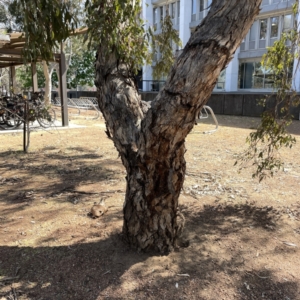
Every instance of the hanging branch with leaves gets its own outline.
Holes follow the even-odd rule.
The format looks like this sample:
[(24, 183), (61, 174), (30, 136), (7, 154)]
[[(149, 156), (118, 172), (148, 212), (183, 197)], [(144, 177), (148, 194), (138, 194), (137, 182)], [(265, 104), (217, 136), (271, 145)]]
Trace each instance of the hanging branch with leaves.
[(58, 48), (62, 42), (70, 36), (70, 32), (74, 31), (77, 27), (76, 8), (73, 6), (71, 1), (51, 0), (53, 1), (43, 0), (20, 0), (19, 4), (20, 6), (20, 11), (23, 11), (24, 17), (23, 21), (24, 23), (24, 34), (26, 43), (24, 49), (24, 61), (29, 62), (36, 61), (40, 58), (46, 61), (50, 61), (53, 60), (54, 53), (54, 49)]
[[(269, 176), (273, 176), (274, 172), (282, 168), (284, 164), (280, 157), (279, 150), (284, 147), (291, 148), (296, 143), (296, 139), (292, 135), (287, 132), (287, 127), (291, 124), (293, 117), (291, 114), (291, 107), (299, 105), (299, 97), (292, 86), (292, 69), (294, 60), (300, 58), (297, 51), (299, 42), (299, 33), (296, 27), (287, 32), (283, 32), (280, 39), (275, 42), (273, 46), (268, 48), (266, 53), (263, 57), (262, 62), (262, 66), (273, 74), (274, 88), (275, 92), (260, 101), (260, 105), (266, 107), (268, 102), (275, 98), (275, 102), (272, 108), (265, 111), (262, 115), (261, 122), (256, 131), (251, 133), (246, 140), (249, 145), (245, 152), (239, 155), (235, 164), (240, 163), (240, 169), (247, 167), (250, 165), (256, 166), (252, 177), (258, 177), (259, 182)], [(293, 7), (294, 16), (298, 10), (298, 6), (296, 3)]]
[(181, 47), (182, 45), (181, 41), (178, 34), (177, 30), (173, 28), (173, 24), (170, 15), (167, 15), (161, 22), (161, 31), (158, 35), (149, 28), (152, 41), (152, 48), (153, 54), (160, 54), (160, 58), (156, 60), (155, 64), (153, 68), (153, 75), (154, 79), (159, 79), (162, 77), (166, 77), (169, 73), (174, 61), (175, 56), (174, 52), (174, 48)]
[(108, 59), (112, 52), (119, 61), (126, 65), (132, 73), (136, 73), (144, 63), (150, 63), (150, 56), (148, 52), (149, 40), (149, 34), (144, 28), (143, 21), (140, 17), (141, 13), (141, 4), (139, 0), (135, 1), (129, 0), (112, 0), (114, 1), (99, 0), (91, 1), (87, 0), (85, 6), (88, 17), (86, 22), (89, 30), (88, 31), (89, 46), (95, 49), (100, 46)]

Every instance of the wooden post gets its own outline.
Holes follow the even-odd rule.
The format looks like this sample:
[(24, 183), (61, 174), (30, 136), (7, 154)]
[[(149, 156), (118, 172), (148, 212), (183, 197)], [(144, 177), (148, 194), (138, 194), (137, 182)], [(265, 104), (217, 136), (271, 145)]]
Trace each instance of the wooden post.
[(36, 63), (31, 63), (32, 80), (33, 90), (33, 92), (38, 92), (38, 83), (37, 76)]
[(16, 82), (16, 77), (15, 66), (11, 66), (10, 69), (10, 92), (14, 92), (13, 93), (15, 92)]
[(24, 102), (24, 119), (23, 136), (23, 150), (26, 154), (27, 153), (29, 148), (30, 142), (30, 135), (29, 118), (29, 105), (28, 100), (27, 98)]
[(61, 106), (62, 122), (62, 126), (64, 126), (64, 127), (69, 125), (68, 114), (68, 106), (67, 93), (66, 84), (67, 86), (66, 75), (67, 72), (66, 67), (66, 63), (65, 54), (62, 50), (61, 53), (59, 63), (59, 72), (60, 90)]

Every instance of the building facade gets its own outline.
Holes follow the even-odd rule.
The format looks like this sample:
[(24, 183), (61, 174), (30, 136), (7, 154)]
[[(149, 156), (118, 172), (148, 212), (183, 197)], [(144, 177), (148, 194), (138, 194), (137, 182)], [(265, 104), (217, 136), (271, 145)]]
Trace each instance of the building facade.
[[(272, 75), (269, 70), (264, 69), (260, 62), (268, 47), (273, 45), (275, 41), (279, 39), (282, 32), (287, 31), (293, 27), (300, 15), (294, 16), (292, 10), (292, 6), (296, 0), (262, 0), (260, 13), (253, 24), (247, 35), (236, 52), (234, 57), (226, 69), (221, 74), (215, 88), (215, 91), (230, 92), (235, 92), (242, 91), (249, 92), (253, 91), (258, 92), (267, 92), (273, 90), (273, 84)], [(160, 23), (167, 14), (171, 16), (174, 28), (176, 29), (184, 47), (195, 27), (201, 23), (208, 13), (212, 0), (183, 0), (175, 1), (171, 0), (167, 1), (163, 0), (144, 0), (143, 5), (143, 17), (146, 21), (148, 26), (152, 26), (156, 29), (156, 33), (160, 33)], [(152, 75), (152, 66), (143, 66), (143, 91), (150, 91), (153, 86), (148, 83), (153, 80)], [(296, 67), (298, 61), (295, 61), (291, 69), (293, 76), (293, 87), (300, 92), (300, 71)], [(155, 57), (153, 63), (154, 64), (157, 57)]]

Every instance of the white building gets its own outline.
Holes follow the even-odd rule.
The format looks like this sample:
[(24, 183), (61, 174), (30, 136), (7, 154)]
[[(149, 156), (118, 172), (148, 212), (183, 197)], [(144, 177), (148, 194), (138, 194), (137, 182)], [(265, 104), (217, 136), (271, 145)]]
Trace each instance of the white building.
[[(217, 91), (233, 92), (240, 91), (252, 91), (261, 92), (272, 91), (272, 77), (268, 70), (262, 68), (260, 63), (262, 56), (266, 51), (267, 47), (273, 45), (275, 41), (279, 39), (281, 33), (288, 30), (293, 27), (295, 20), (292, 11), (292, 6), (295, 0), (263, 0), (260, 13), (251, 28), (243, 42), (237, 50), (233, 59), (220, 76), (215, 89)], [(171, 15), (174, 27), (177, 31), (184, 47), (190, 37), (191, 33), (197, 25), (199, 25), (208, 12), (212, 0), (182, 0), (178, 1), (152, 0), (144, 0), (143, 5), (143, 16), (147, 24), (156, 28), (156, 32), (160, 33), (160, 22), (167, 14)], [(143, 91), (150, 91), (152, 85), (148, 83), (153, 80), (152, 75), (152, 66), (143, 66)], [(300, 70), (294, 72), (293, 79), (294, 88), (300, 92)], [(296, 66), (297, 62), (294, 62), (294, 71)]]

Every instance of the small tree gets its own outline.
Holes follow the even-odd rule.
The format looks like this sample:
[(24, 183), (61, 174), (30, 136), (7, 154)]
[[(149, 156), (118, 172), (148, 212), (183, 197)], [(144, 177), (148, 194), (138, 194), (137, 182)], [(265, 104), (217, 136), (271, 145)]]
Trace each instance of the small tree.
[[(280, 39), (275, 42), (273, 46), (268, 48), (266, 53), (263, 57), (262, 62), (262, 66), (273, 74), (274, 86), (274, 93), (266, 97), (260, 101), (260, 105), (266, 106), (267, 102), (275, 98), (275, 102), (273, 106), (262, 114), (261, 122), (257, 129), (247, 137), (248, 149), (239, 155), (239, 160), (241, 169), (251, 165), (256, 166), (252, 177), (257, 177), (260, 181), (269, 176), (273, 176), (274, 172), (282, 168), (284, 164), (279, 155), (279, 150), (284, 147), (291, 148), (296, 143), (296, 139), (292, 135), (287, 132), (287, 127), (291, 124), (293, 117), (291, 114), (291, 107), (299, 105), (299, 97), (293, 88), (292, 75), (292, 71), (294, 61), (299, 58), (298, 47), (299, 39), (298, 26), (296, 23), (295, 27), (287, 32), (283, 32)], [(298, 11), (298, 3), (293, 5), (294, 16)]]
[(173, 45), (175, 48), (183, 46), (177, 32), (173, 27), (173, 24), (170, 15), (167, 15), (161, 22), (161, 33), (157, 34), (153, 33), (150, 28), (151, 37), (152, 43), (152, 50), (153, 54), (160, 54), (160, 58), (156, 60), (155, 64), (153, 68), (153, 77), (156, 79), (160, 79), (161, 77), (165, 77), (169, 74), (170, 70), (174, 63), (175, 56), (174, 49)]

